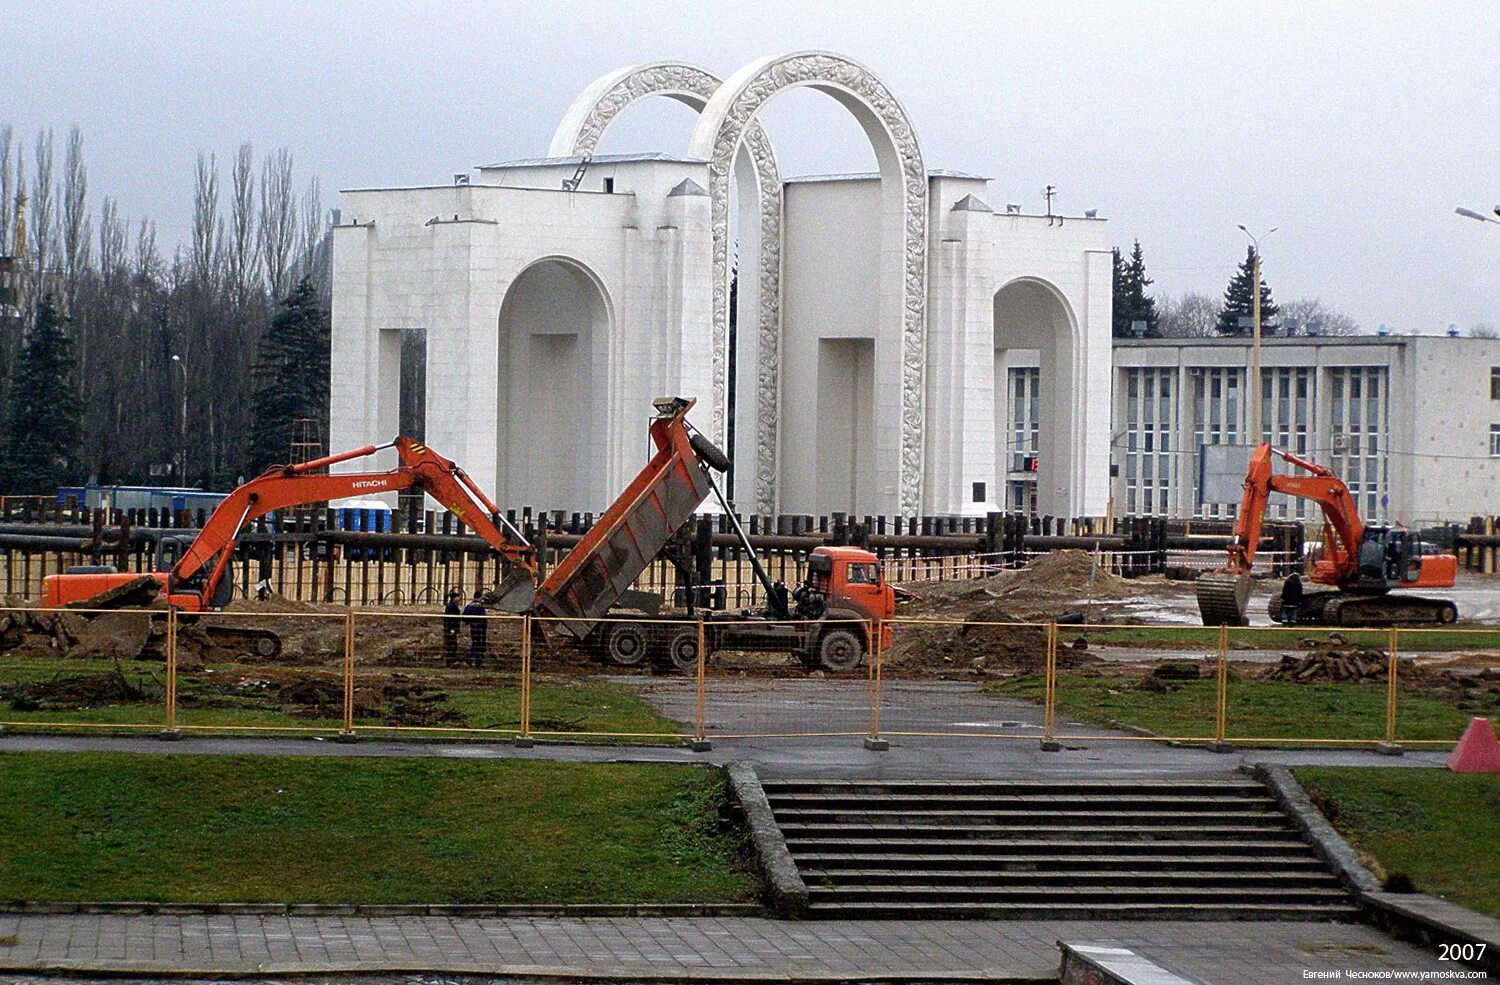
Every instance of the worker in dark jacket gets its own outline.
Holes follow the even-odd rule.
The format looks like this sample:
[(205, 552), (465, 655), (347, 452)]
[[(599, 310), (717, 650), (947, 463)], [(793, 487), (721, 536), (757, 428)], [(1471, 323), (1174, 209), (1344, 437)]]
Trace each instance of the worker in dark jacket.
[(1292, 573), (1284, 582), (1281, 592), (1281, 605), (1279, 615), (1279, 621), (1285, 625), (1296, 625), (1298, 621), (1298, 616), (1304, 593), (1301, 577), (1296, 573)]
[(454, 588), (448, 593), (444, 610), (444, 618), (442, 622), (443, 640), (443, 658), (445, 666), (455, 666), (458, 661), (459, 640), (462, 624), (461, 618), (462, 608), (460, 604), (462, 597), (461, 590)]
[(467, 658), (475, 668), (482, 667), (487, 646), (487, 612), (481, 601), (481, 593), (476, 591), (471, 601), (463, 610), (462, 614), (468, 624), (470, 640)]

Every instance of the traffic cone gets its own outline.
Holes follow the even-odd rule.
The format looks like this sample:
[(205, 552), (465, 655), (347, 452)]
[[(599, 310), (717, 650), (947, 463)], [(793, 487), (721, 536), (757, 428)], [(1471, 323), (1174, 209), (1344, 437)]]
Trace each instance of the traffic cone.
[(1447, 765), (1453, 772), (1500, 773), (1500, 741), (1491, 727), (1487, 718), (1476, 717), (1472, 719), (1450, 756)]

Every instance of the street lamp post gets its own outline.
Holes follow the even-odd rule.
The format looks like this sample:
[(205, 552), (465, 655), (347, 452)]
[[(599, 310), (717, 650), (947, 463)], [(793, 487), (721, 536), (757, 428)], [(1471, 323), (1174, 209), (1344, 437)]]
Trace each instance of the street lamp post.
[(1500, 224), (1500, 206), (1497, 206), (1494, 211), (1494, 216), (1487, 215), (1483, 213), (1463, 207), (1457, 207), (1454, 212), (1461, 216), (1479, 221)]
[[(1243, 224), (1238, 224), (1238, 228), (1251, 240), (1253, 248), (1252, 263), (1252, 371), (1249, 390), (1249, 397), (1251, 405), (1251, 431), (1252, 443), (1257, 445), (1261, 442), (1262, 428), (1261, 383), (1261, 338), (1262, 334), (1261, 315), (1260, 262), (1261, 253), (1260, 240)], [(1280, 227), (1272, 227), (1264, 233), (1262, 238), (1267, 238)]]
[(179, 423), (179, 454), (177, 484), (185, 488), (186, 484), (187, 444), (187, 432), (186, 428), (187, 416), (187, 371), (185, 362), (178, 354), (173, 354), (170, 359), (181, 370), (182, 388)]

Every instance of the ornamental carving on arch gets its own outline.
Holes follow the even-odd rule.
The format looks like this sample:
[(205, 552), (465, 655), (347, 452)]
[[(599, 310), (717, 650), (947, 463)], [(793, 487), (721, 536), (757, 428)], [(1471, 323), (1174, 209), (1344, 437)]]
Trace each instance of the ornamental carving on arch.
[[(857, 98), (880, 119), (898, 157), (902, 190), (903, 239), (901, 279), (899, 509), (909, 516), (920, 512), (924, 449), (927, 247), (928, 206), (926, 169), (915, 132), (899, 100), (882, 82), (860, 65), (836, 54), (815, 52), (790, 55), (768, 60), (732, 93), (722, 89), (714, 100), (722, 117), (713, 121), (706, 113), (694, 140), (695, 152), (702, 153), (702, 142), (711, 134), (709, 186), (713, 240), (713, 331), (716, 396), (728, 350), (729, 188), (734, 157), (761, 107), (780, 91), (801, 86), (837, 88)], [(758, 421), (757, 504), (762, 486), (774, 489), (778, 450), (775, 440), (777, 417), (773, 400), (768, 417), (764, 401)], [(713, 433), (723, 438), (722, 400), (717, 401)], [(766, 379), (761, 380), (763, 394), (768, 388)]]
[[(775, 511), (779, 414), (780, 372), (783, 187), (773, 147), (760, 123), (753, 121), (740, 132), (754, 169), (760, 228), (760, 249), (755, 268), (759, 302), (755, 318), (758, 346), (755, 401), (756, 443), (753, 496), (756, 511), (767, 515)], [(662, 62), (625, 69), (596, 81), (589, 89), (603, 88), (575, 123), (565, 121), (552, 142), (553, 155), (592, 156), (611, 123), (634, 102), (656, 96), (675, 98), (700, 111), (722, 84), (720, 79), (706, 70), (687, 64)], [(726, 438), (728, 386), (728, 175), (726, 171), (722, 208), (714, 204), (714, 216), (723, 215), (723, 238), (715, 224), (713, 267), (713, 308), (715, 312), (712, 361), (713, 412), (712, 433), (722, 445)]]

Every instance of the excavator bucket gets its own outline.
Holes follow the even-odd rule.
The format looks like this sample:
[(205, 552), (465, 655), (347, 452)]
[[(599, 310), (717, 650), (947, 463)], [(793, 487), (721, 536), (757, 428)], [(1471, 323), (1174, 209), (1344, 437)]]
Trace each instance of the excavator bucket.
[(500, 585), (486, 593), (485, 600), (487, 607), (514, 614), (523, 614), (531, 608), (535, 600), (536, 588), (528, 572), (520, 569), (513, 569)]
[(1250, 575), (1221, 571), (1200, 576), (1196, 582), (1196, 595), (1204, 626), (1217, 626), (1222, 625), (1239, 626), (1248, 625), (1247, 616), (1253, 581)]

